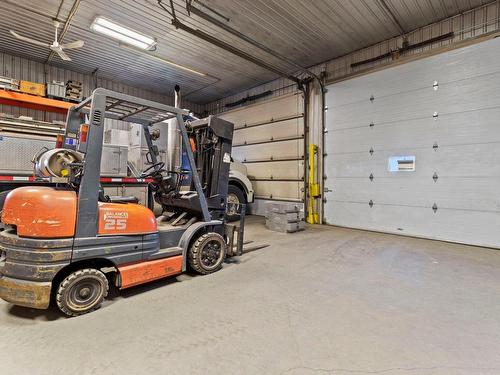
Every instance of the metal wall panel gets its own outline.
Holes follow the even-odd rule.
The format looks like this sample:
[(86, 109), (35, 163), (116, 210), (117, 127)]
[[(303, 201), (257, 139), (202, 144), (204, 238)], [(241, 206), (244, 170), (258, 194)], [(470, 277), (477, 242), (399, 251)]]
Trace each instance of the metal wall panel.
[[(325, 169), (326, 179), (325, 221), (329, 224), (445, 240), (484, 246), (500, 247), (500, 233), (497, 229), (500, 225), (500, 165), (500, 134), (498, 124), (500, 112), (500, 64), (500, 38), (487, 41), (337, 83), (328, 87), (327, 100), (327, 125)], [(415, 171), (390, 172), (388, 168), (388, 158), (397, 156), (415, 156)]]
[[(38, 153), (43, 147), (54, 148), (56, 142), (51, 139), (47, 139), (40, 137), (26, 137), (18, 135), (0, 135), (0, 155), (5, 156), (0, 158), (0, 173), (10, 175), (33, 175), (33, 165), (31, 161), (34, 155)], [(6, 156), (13, 156), (11, 157), (4, 157)]]
[[(304, 150), (304, 130), (303, 95), (297, 92), (292, 94), (274, 99), (267, 100), (261, 103), (222, 113), (221, 117), (235, 124), (235, 129), (232, 154), (233, 158), (246, 164), (249, 176), (253, 181), (254, 190), (258, 199), (281, 199), (299, 201), (303, 199), (304, 177), (304, 164), (303, 160)], [(287, 161), (278, 161), (281, 159), (287, 159)]]

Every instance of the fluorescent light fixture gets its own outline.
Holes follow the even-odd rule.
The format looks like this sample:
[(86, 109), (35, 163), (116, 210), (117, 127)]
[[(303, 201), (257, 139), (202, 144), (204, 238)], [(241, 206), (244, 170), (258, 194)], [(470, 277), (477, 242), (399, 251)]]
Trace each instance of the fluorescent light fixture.
[(120, 46), (129, 50), (131, 50), (135, 52), (140, 52), (156, 60), (175, 67), (182, 70), (204, 77), (209, 75), (208, 74), (196, 70), (179, 64), (165, 58), (155, 53), (151, 52), (144, 52), (133, 47), (131, 47), (125, 44), (120, 43)]
[(126, 27), (122, 26), (103, 17), (97, 16), (90, 26), (91, 30), (118, 40), (123, 43), (136, 47), (142, 50), (149, 50), (156, 45), (156, 40), (153, 38), (139, 33)]

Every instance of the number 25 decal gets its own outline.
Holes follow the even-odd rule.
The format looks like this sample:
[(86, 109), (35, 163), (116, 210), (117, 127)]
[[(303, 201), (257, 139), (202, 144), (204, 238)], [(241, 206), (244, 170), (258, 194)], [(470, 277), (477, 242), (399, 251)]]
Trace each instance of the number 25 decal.
[(104, 230), (122, 230), (126, 229), (127, 225), (127, 219), (125, 218), (119, 218), (107, 217), (105, 220), (104, 226)]

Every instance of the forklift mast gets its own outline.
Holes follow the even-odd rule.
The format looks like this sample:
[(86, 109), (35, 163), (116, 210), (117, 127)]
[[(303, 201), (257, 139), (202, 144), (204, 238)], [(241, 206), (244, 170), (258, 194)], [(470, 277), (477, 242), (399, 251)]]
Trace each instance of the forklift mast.
[[(196, 168), (187, 170), (167, 171), (167, 177), (162, 173), (158, 173), (151, 176), (157, 185), (152, 187), (155, 191), (155, 201), (163, 206), (164, 213), (186, 212), (195, 216), (202, 212), (202, 208), (195, 192), (197, 176), (201, 184), (201, 188), (205, 197), (210, 214), (211, 220), (224, 220), (228, 187), (233, 133), (233, 124), (210, 115), (208, 118), (185, 122), (189, 143), (187, 149), (183, 148), (186, 154), (193, 153)], [(145, 129), (147, 144), (153, 143), (147, 140), (150, 136), (148, 129)], [(181, 191), (182, 186), (188, 187), (188, 191)], [(171, 183), (172, 178), (176, 183)], [(172, 175), (178, 176), (173, 179)]]
[(233, 125), (227, 121), (211, 116), (204, 119), (197, 120), (188, 124), (190, 138), (194, 140), (192, 144), (198, 173), (200, 177), (204, 191), (209, 201), (209, 206), (216, 203), (211, 201), (217, 196), (222, 197), (227, 196), (229, 176), (229, 172), (233, 134)]

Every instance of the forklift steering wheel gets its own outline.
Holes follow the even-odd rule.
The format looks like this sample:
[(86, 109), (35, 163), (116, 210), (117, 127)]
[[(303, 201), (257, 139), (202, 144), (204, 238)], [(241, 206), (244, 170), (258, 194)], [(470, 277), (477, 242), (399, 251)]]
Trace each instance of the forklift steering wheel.
[(161, 171), (164, 170), (165, 164), (164, 162), (157, 162), (149, 167), (141, 173), (141, 178), (145, 178), (150, 177), (156, 173)]

